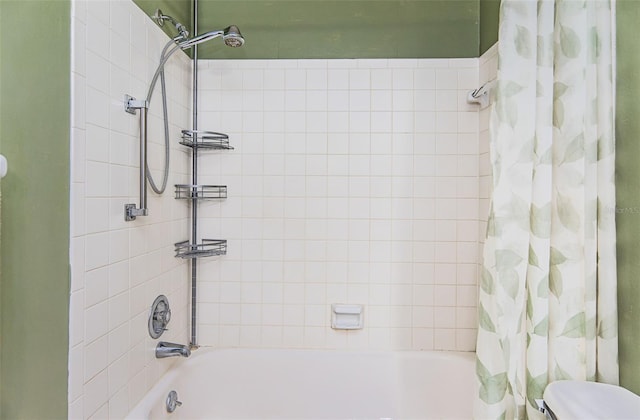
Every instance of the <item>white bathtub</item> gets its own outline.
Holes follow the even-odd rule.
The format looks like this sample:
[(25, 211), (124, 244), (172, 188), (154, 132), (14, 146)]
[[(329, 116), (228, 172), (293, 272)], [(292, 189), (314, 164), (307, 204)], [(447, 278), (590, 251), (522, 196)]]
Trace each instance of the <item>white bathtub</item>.
[[(474, 353), (433, 352), (362, 352), (299, 350), (249, 350), (245, 349), (211, 350), (200, 349), (189, 358), (176, 364), (129, 414), (127, 419), (388, 419), (454, 419), (471, 418), (475, 390), (474, 367)], [(176, 390), (183, 405), (170, 415), (166, 410), (164, 401), (171, 390)]]

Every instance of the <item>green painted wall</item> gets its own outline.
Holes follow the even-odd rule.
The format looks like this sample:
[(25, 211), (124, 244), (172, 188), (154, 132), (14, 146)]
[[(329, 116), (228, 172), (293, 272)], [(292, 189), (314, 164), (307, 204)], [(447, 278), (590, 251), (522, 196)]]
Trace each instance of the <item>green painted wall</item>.
[(199, 32), (224, 28), (235, 23), (241, 30), (246, 39), (246, 45), (239, 49), (231, 49), (223, 46), (221, 42), (210, 42), (201, 46), (199, 52), (201, 58), (242, 58), (265, 59), (288, 58), (298, 59), (311, 58), (375, 58), (478, 57), (479, 0), (383, 0), (373, 1), (351, 0), (276, 0), (272, 1), (256, 0), (199, 0)]
[(485, 52), (498, 41), (499, 16), (500, 4), (500, 0), (480, 0), (479, 5), (480, 20), (479, 37), (479, 55), (481, 55)]
[(619, 351), (621, 384), (636, 393), (640, 394), (640, 196), (640, 125), (638, 95), (640, 91), (640, 44), (637, 40), (637, 26), (640, 21), (640, 2), (633, 0), (617, 0), (617, 68), (616, 155), (617, 221), (618, 244), (617, 249), (618, 262), (619, 302)]
[[(200, 58), (249, 59), (365, 58), (432, 58), (477, 57), (479, 51), (480, 5), (492, 13), (496, 0), (254, 0), (199, 0), (199, 33), (221, 29), (235, 23), (240, 28), (247, 41), (243, 48), (230, 49), (215, 41), (200, 45), (199, 50)], [(133, 0), (139, 7), (150, 15), (158, 8), (190, 27), (191, 0)], [(176, 32), (165, 27), (165, 32), (173, 36)]]
[(0, 339), (2, 348), (0, 366), (0, 417), (12, 419), (67, 418), (69, 275), (69, 162), (70, 104), (70, 1), (17, 1), (1, 0), (0, 5), (0, 122), (1, 153), (9, 160), (10, 173), (2, 180), (1, 243), (0, 247), (1, 267)]

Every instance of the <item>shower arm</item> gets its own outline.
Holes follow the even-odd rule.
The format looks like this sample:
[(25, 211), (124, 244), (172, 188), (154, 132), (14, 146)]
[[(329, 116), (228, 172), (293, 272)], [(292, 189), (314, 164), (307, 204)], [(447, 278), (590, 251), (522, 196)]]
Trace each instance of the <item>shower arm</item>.
[(125, 95), (125, 111), (132, 114), (136, 114), (136, 110), (140, 110), (140, 126), (139, 130), (140, 134), (140, 172), (139, 189), (140, 193), (139, 202), (139, 207), (132, 203), (125, 205), (125, 221), (131, 221), (135, 220), (137, 216), (148, 216), (147, 201), (146, 168), (147, 164), (147, 114), (149, 103), (147, 100), (138, 100), (128, 95)]

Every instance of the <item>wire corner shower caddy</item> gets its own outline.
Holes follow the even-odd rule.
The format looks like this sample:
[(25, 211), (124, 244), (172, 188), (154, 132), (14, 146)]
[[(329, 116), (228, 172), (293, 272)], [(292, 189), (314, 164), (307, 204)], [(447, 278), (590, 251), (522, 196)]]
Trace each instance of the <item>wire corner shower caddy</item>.
[(187, 259), (225, 255), (227, 250), (227, 241), (223, 239), (198, 239), (197, 208), (198, 200), (227, 199), (227, 186), (198, 184), (198, 167), (197, 162), (199, 150), (230, 150), (234, 149), (229, 144), (229, 136), (223, 133), (195, 130), (182, 130), (182, 136), (180, 144), (189, 147), (192, 151), (191, 157), (192, 161), (192, 184), (175, 184), (175, 199), (191, 200), (192, 218), (191, 240), (182, 241), (175, 244), (175, 257)]
[[(198, 200), (227, 199), (227, 186), (197, 184), (197, 150), (230, 150), (234, 149), (229, 144), (229, 136), (223, 133), (197, 130), (182, 130), (181, 144), (192, 149), (192, 184), (175, 184), (175, 198), (192, 200), (192, 210), (196, 206)], [(197, 213), (193, 218), (196, 224), (192, 228), (191, 242), (183, 241), (175, 244), (176, 257), (187, 259), (225, 255), (227, 247), (227, 241), (222, 239), (207, 239), (197, 240)]]

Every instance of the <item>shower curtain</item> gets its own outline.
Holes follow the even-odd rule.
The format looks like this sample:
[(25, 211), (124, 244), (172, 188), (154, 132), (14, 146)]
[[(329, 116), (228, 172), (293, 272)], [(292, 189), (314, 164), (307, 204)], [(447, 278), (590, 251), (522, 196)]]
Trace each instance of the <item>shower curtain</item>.
[(614, 83), (613, 12), (611, 0), (503, 0), (501, 5), (499, 41), (499, 68), (491, 120), (491, 160), (493, 172), (493, 194), (485, 244), (479, 299), (479, 321), (476, 370), (480, 388), (474, 414), (481, 419), (509, 419), (542, 418), (535, 403), (549, 382), (564, 379), (597, 381), (616, 384), (618, 380), (615, 229), (614, 144)]

